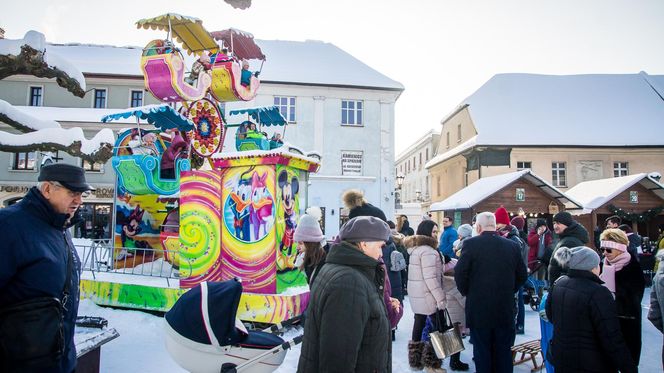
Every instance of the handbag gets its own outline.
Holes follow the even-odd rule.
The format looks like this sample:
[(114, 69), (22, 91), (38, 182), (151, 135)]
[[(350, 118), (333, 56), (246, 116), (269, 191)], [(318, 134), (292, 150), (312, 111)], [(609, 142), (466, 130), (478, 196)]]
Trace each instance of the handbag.
[[(435, 331), (429, 333), (432, 345), (436, 354), (439, 359), (444, 359), (456, 353), (463, 351), (465, 348), (461, 336), (458, 322), (456, 325), (452, 324), (451, 318), (446, 308), (444, 312), (446, 322), (445, 327), (448, 328), (444, 331)], [(440, 317), (438, 312), (436, 316), (438, 319), (438, 325), (443, 325), (439, 319)]]
[(72, 263), (71, 249), (66, 245), (68, 253), (67, 273), (61, 299), (54, 297), (38, 297), (13, 304), (0, 310), (0, 371), (21, 371), (54, 367), (63, 357), (65, 344), (64, 335), (64, 309), (69, 294), (68, 287), (71, 279)]

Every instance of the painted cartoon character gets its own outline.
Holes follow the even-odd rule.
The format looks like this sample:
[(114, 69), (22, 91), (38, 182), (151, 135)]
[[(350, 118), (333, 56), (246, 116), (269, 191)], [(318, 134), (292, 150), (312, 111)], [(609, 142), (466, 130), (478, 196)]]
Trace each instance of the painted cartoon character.
[(140, 250), (143, 249), (152, 249), (147, 241), (137, 240), (136, 237), (141, 231), (140, 223), (141, 223), (145, 211), (140, 208), (138, 204), (127, 217), (123, 214), (118, 214), (118, 223), (121, 227), (121, 242), (123, 248), (116, 257), (116, 260), (119, 260), (136, 255), (145, 255), (148, 250)]
[(234, 216), (234, 221), (233, 225), (235, 232), (235, 237), (245, 241), (250, 241), (250, 224), (249, 219), (251, 200), (251, 179), (241, 177), (235, 190), (230, 195), (231, 199), (230, 206)]
[(280, 252), (287, 248), (287, 256), (291, 256), (293, 249), (293, 237), (296, 226), (296, 218), (294, 209), (296, 196), (299, 190), (299, 183), (298, 178), (294, 176), (289, 180), (287, 171), (284, 170), (280, 172), (278, 179), (278, 185), (281, 190), (281, 204), (284, 210), (284, 217), (285, 227), (283, 236), (280, 245)]
[[(249, 218), (253, 229), (253, 239), (256, 240), (266, 235), (268, 228), (267, 223), (272, 217), (272, 213), (273, 199), (266, 190), (266, 183), (267, 173), (265, 173), (260, 177), (256, 171), (253, 172), (251, 180), (251, 206)], [(263, 235), (261, 236), (261, 228), (263, 228)]]

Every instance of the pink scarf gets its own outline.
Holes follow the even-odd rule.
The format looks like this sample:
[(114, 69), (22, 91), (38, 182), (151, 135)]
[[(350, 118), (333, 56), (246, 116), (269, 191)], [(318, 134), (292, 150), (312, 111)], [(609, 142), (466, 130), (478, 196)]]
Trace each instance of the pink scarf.
[(630, 262), (631, 258), (630, 254), (627, 251), (627, 245), (611, 241), (601, 241), (601, 247), (605, 248), (609, 248), (620, 251), (621, 253), (611, 261), (605, 256), (603, 264), (604, 262), (602, 273), (600, 274), (600, 278), (604, 283), (605, 286), (615, 295), (616, 289), (615, 274), (623, 268)]

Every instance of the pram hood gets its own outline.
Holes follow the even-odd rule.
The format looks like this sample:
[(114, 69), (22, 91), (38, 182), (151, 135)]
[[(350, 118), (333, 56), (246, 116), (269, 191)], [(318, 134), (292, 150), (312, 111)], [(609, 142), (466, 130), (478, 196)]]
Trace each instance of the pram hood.
[[(227, 281), (199, 284), (183, 294), (170, 310), (165, 315), (166, 322), (178, 333), (182, 336), (193, 341), (204, 344), (214, 345), (215, 338), (221, 346), (237, 344), (247, 336), (235, 326), (236, 314), (242, 292), (242, 284), (236, 279)], [(207, 292), (207, 299), (202, 298)], [(213, 336), (209, 335), (208, 330), (212, 332)]]

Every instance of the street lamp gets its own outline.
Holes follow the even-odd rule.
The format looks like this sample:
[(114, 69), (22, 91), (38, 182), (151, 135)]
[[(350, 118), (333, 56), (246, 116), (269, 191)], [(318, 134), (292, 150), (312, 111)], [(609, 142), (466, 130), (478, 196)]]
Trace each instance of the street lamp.
[(404, 178), (405, 178), (403, 174), (399, 173), (398, 175), (397, 173), (396, 180), (397, 186), (395, 190), (395, 209), (400, 209), (402, 208), (401, 203), (401, 195), (400, 195)]

